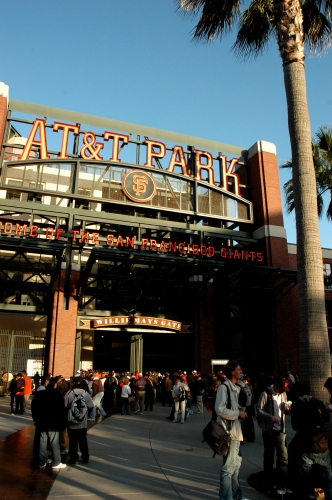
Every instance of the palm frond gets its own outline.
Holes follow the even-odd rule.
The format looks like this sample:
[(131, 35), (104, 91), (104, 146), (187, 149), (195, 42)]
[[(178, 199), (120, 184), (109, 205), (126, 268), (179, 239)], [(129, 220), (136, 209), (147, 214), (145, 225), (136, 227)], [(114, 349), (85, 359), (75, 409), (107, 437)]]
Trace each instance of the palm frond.
[(331, 198), (330, 197), (330, 202), (327, 209), (326, 213), (326, 217), (330, 220), (332, 220), (332, 190), (330, 190)]
[(229, 32), (234, 26), (238, 19), (240, 14), (240, 8), (241, 0), (177, 0), (178, 10), (182, 10), (186, 14), (196, 15), (199, 14), (200, 18), (193, 31), (193, 39), (200, 40), (211, 41), (218, 37), (222, 37), (225, 32)]
[(272, 2), (268, 0), (253, 0), (250, 4), (249, 8), (241, 15), (239, 23), (239, 28), (236, 41), (232, 48), (237, 55), (243, 57), (253, 56), (256, 57), (264, 50), (269, 40), (272, 29), (273, 29), (270, 20), (272, 9)]
[(287, 168), (292, 169), (292, 162), (291, 160), (287, 160), (283, 163), (284, 164), (279, 167), (281, 168)]
[(330, 126), (321, 126), (316, 134), (317, 142), (317, 146), (325, 157), (330, 161), (332, 168), (332, 127)]
[[(318, 130), (312, 143), (312, 151), (316, 180), (317, 202), (317, 209), (319, 218), (323, 215), (324, 207), (324, 199), (323, 195), (330, 190), (331, 198), (326, 214), (327, 219), (332, 220), (332, 126), (321, 126)], [(288, 213), (292, 212), (294, 208), (293, 186), (292, 179), (284, 184), (284, 188), (286, 209)], [(292, 168), (292, 161), (287, 159), (279, 168)]]
[(323, 50), (328, 45), (332, 43), (332, 25), (329, 19), (329, 14), (326, 15), (322, 12), (320, 4), (323, 3), (316, 0), (307, 0), (302, 4), (303, 22), (303, 27), (305, 43), (309, 46), (311, 50), (315, 49), (319, 51)]
[(291, 178), (290, 180), (285, 183), (283, 187), (284, 189), (285, 199), (286, 209), (289, 214), (295, 209), (294, 200), (293, 186), (293, 182)]

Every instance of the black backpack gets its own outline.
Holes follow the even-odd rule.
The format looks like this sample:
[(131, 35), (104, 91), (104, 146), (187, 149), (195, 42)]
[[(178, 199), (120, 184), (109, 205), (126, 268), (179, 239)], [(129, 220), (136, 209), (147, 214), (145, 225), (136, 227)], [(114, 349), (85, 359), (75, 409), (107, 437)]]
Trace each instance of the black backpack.
[[(231, 440), (229, 432), (224, 427), (212, 419), (203, 430), (203, 443), (206, 442), (210, 446), (214, 453), (212, 458), (214, 458), (216, 454), (220, 455), (224, 455), (228, 452)], [(228, 399), (227, 404), (227, 408), (230, 409), (231, 407), (230, 396), (230, 392), (229, 388), (226, 383), (225, 385), (227, 392)]]
[(83, 393), (77, 393), (73, 389), (74, 397), (72, 401), (68, 407), (68, 421), (71, 423), (79, 423), (83, 422), (86, 416), (88, 411), (86, 402), (85, 397), (86, 391)]
[(179, 388), (179, 393), (178, 398), (180, 402), (184, 401), (186, 399), (186, 395), (185, 391), (184, 386), (181, 385)]

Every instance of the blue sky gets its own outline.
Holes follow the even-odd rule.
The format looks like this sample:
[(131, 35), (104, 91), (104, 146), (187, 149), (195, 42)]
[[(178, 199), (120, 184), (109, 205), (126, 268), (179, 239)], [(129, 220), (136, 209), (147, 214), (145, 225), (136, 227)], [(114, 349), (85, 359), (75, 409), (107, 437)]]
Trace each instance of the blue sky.
[[(93, 2), (85, 0), (18, 0), (2, 3), (0, 28), (0, 80), (10, 86), (10, 98), (112, 118), (211, 139), (248, 148), (258, 140), (265, 140), (276, 144), (279, 164), (290, 157), (290, 148), (282, 67), (276, 43), (272, 42), (263, 56), (245, 62), (238, 60), (230, 50), (234, 39), (232, 35), (211, 44), (192, 43), (190, 34), (195, 22), (177, 14), (173, 0), (97, 0)], [(323, 124), (332, 125), (332, 52), (316, 57), (306, 57), (307, 88), (312, 134)], [(321, 220), (321, 246), (332, 248), (332, 224)], [(284, 213), (288, 242), (296, 242), (294, 216), (289, 216)], [(281, 185), (291, 176), (287, 171), (280, 171)]]

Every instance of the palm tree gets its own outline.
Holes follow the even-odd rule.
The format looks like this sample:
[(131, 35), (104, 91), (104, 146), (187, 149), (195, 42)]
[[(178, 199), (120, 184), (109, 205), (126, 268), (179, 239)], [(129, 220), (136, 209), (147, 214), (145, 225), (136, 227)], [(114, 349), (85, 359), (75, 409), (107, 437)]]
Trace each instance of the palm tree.
[[(317, 207), (318, 217), (322, 217), (324, 210), (324, 202), (323, 195), (328, 192), (330, 193), (330, 200), (325, 214), (328, 220), (332, 220), (332, 127), (324, 126), (318, 130), (312, 144), (313, 163), (315, 171), (317, 196)], [(286, 207), (289, 214), (294, 210), (294, 204), (293, 181), (291, 179), (284, 184), (284, 190), (286, 202)], [(280, 168), (292, 168), (292, 163), (289, 159)]]
[(315, 50), (328, 46), (332, 38), (332, 26), (330, 21), (332, 12), (332, 0), (251, 0), (246, 10), (242, 9), (244, 1), (238, 0), (175, 0), (180, 11), (199, 18), (194, 30), (193, 39), (210, 41), (218, 37), (221, 38), (237, 25), (237, 36), (233, 48), (235, 53), (246, 57), (252, 55), (256, 56), (262, 52), (271, 38), (277, 41), (283, 65), (284, 81), (288, 111), (288, 123), (292, 155), (292, 171), (294, 202), (296, 217), (298, 274), (300, 325), (299, 353), (300, 357), (300, 375), (302, 381), (311, 385), (312, 393), (321, 398), (323, 397), (323, 383), (331, 373), (329, 345), (325, 309), (322, 260), (317, 212), (315, 172), (312, 157), (310, 122), (306, 94), (306, 87), (304, 63), (305, 55), (305, 46)]

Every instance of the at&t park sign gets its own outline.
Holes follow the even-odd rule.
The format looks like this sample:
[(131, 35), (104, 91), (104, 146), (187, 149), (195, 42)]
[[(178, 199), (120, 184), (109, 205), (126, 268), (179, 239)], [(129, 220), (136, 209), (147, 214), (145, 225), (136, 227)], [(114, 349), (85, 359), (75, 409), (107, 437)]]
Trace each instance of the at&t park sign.
[[(200, 219), (206, 217), (248, 223), (253, 223), (252, 203), (243, 196), (244, 184), (240, 183), (240, 172), (244, 174), (242, 158), (234, 157), (230, 159), (220, 152), (213, 154), (209, 151), (188, 145), (169, 144), (138, 135), (136, 140), (132, 134), (120, 133), (108, 130), (97, 133), (81, 129), (81, 125), (55, 121), (51, 124), (40, 118), (35, 118), (33, 122), (24, 146), (15, 147), (15, 140), (12, 148), (6, 143), (6, 159), (2, 176), (2, 185), (9, 184), (28, 190), (35, 186), (35, 191), (42, 191), (45, 196), (74, 196), (97, 202), (107, 202), (119, 205), (139, 205), (158, 210), (175, 212), (196, 216)], [(197, 139), (199, 143), (219, 147), (223, 144)], [(174, 133), (174, 140), (185, 140), (186, 136)], [(10, 156), (11, 151), (15, 151), (15, 155)], [(53, 149), (48, 149), (51, 143)], [(188, 136), (192, 140), (196, 139)]]
[[(129, 143), (130, 138), (129, 134), (121, 134), (110, 131), (103, 131), (103, 142), (98, 142), (96, 135), (92, 132), (83, 132), (83, 144), (80, 149), (80, 157), (85, 160), (102, 161), (109, 161), (121, 164), (120, 153), (121, 147)], [(208, 176), (208, 184), (217, 187), (215, 182), (213, 165), (214, 161), (213, 156), (210, 152), (196, 149), (192, 151), (194, 155), (195, 173), (190, 175), (183, 147), (179, 145), (172, 147), (172, 152), (168, 166), (165, 171), (173, 174), (177, 166), (180, 170), (183, 176), (189, 178), (193, 178), (199, 181), (203, 180), (203, 170)], [(23, 162), (34, 156), (34, 148), (38, 148), (40, 152), (39, 159), (47, 160), (51, 158), (48, 152), (46, 123), (44, 119), (37, 118), (34, 121), (25, 146), (18, 160)], [(232, 193), (241, 197), (239, 178), (234, 171), (239, 159), (234, 157), (227, 166), (227, 156), (219, 155), (222, 168), (223, 185), (219, 188), (229, 192), (229, 180), (233, 181)], [(57, 122), (53, 122), (53, 132), (61, 132), (61, 145), (58, 159), (69, 160), (68, 147), (69, 134), (77, 136), (81, 133), (79, 125)], [(166, 155), (166, 146), (163, 142), (145, 139), (144, 144), (146, 148), (146, 160), (143, 167), (155, 168), (155, 161), (162, 160)], [(132, 183), (135, 201), (147, 201), (151, 198), (152, 192), (146, 197), (140, 197), (146, 190), (148, 179), (139, 177), (144, 171), (137, 175), (133, 175)], [(102, 157), (104, 146), (109, 140), (112, 144), (112, 155), (108, 158)], [(134, 196), (127, 190), (127, 197)]]

